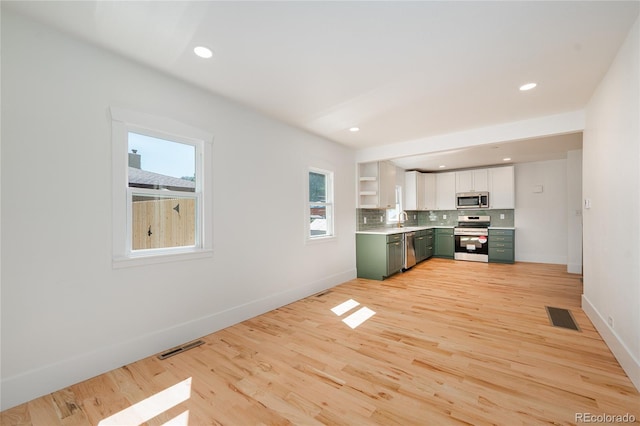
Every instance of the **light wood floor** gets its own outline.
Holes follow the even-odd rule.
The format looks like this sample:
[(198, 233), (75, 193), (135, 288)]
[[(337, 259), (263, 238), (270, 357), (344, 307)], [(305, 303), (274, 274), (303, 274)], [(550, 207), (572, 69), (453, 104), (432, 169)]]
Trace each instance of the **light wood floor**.
[[(432, 259), (407, 272), (382, 282), (357, 279), (331, 289), (328, 293), (309, 297), (205, 337), (206, 344), (163, 361), (151, 357), (0, 413), (3, 425), (95, 425), (106, 418), (191, 377), (189, 398), (148, 421), (150, 425), (163, 424), (173, 418), (188, 415), (189, 425), (326, 424), (338, 425), (575, 424), (577, 413), (620, 415), (630, 413), (640, 424), (640, 396), (580, 308), (581, 283), (578, 276), (565, 273), (563, 266), (521, 263), (502, 265)], [(549, 326), (545, 305), (570, 309), (582, 332)], [(340, 320), (364, 305), (377, 313), (354, 330)], [(361, 305), (339, 317), (329, 309), (351, 298)], [(121, 419), (113, 423), (135, 424)]]

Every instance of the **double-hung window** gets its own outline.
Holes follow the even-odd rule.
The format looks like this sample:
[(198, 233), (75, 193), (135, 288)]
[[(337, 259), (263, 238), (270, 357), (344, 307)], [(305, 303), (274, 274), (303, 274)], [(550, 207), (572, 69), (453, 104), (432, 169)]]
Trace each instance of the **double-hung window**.
[(330, 237), (334, 235), (334, 211), (333, 188), (333, 173), (329, 171), (311, 168), (308, 173), (308, 205), (307, 209), (308, 215), (308, 228), (307, 239), (316, 239)]
[(114, 264), (141, 264), (210, 254), (211, 240), (210, 200), (205, 196), (211, 174), (210, 150), (211, 136), (197, 129), (169, 120), (112, 108), (113, 146)]

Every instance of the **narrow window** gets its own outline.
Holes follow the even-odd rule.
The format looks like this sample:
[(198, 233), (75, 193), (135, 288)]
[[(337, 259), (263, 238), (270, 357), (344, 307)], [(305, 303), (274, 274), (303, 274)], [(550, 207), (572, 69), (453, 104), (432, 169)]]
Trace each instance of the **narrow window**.
[(309, 217), (308, 238), (313, 239), (334, 236), (334, 231), (333, 221), (334, 213), (333, 190), (333, 173), (328, 171), (316, 169), (311, 169), (308, 176), (309, 180), (309, 196), (308, 213)]

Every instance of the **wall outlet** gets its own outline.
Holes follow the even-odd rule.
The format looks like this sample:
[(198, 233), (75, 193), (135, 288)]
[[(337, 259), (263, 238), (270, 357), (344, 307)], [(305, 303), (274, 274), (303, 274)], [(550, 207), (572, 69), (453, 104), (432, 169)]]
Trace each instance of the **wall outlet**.
[(607, 321), (609, 326), (613, 329), (614, 327), (614, 320), (612, 316), (608, 316)]
[(384, 222), (384, 216), (380, 216), (380, 221), (381, 223)]
[(587, 198), (585, 199), (584, 200), (584, 209), (590, 209), (591, 207), (591, 199)]
[(417, 219), (417, 215), (414, 214), (413, 217), (414, 221), (415, 220)]
[(365, 216), (363, 219), (364, 224), (368, 223), (367, 222), (367, 218)]
[(500, 218), (501, 220), (505, 219), (505, 215), (504, 214), (500, 214)]
[(445, 214), (443, 214), (443, 219), (447, 220), (445, 219), (447, 219), (447, 215)]

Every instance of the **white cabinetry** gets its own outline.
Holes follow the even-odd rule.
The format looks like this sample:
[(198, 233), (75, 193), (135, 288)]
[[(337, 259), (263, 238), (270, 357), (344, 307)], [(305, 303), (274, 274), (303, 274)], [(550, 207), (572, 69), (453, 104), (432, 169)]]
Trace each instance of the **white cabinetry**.
[(489, 191), (488, 169), (477, 169), (475, 170), (468, 170), (456, 172), (456, 192), (472, 192)]
[(455, 198), (456, 190), (456, 172), (448, 172), (444, 173), (436, 173), (436, 210), (455, 210), (456, 208)]
[(489, 192), (490, 208), (495, 209), (515, 209), (515, 193), (514, 170), (514, 166), (507, 166), (488, 169), (489, 173), (489, 184), (490, 182)]
[(424, 210), (425, 201), (424, 174), (416, 171), (410, 171), (405, 173), (405, 184), (404, 188), (405, 196), (404, 210)]
[(436, 174), (430, 173), (423, 173), (424, 185), (424, 210), (436, 210), (436, 195), (437, 191), (436, 186)]
[(395, 195), (396, 167), (391, 162), (380, 162), (362, 163), (358, 164), (358, 207), (363, 208), (391, 208), (395, 206)]
[(429, 173), (423, 173), (415, 171), (410, 171), (405, 173), (405, 199), (404, 210), (432, 210), (436, 209), (436, 175)]

